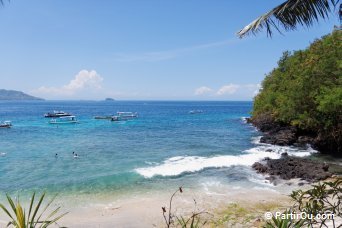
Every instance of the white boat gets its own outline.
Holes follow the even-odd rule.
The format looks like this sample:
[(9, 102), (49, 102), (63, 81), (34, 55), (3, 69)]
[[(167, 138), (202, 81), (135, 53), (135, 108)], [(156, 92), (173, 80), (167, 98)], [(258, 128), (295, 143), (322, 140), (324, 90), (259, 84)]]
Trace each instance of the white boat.
[(75, 116), (64, 116), (66, 117), (61, 117), (54, 119), (50, 120), (49, 123), (52, 124), (71, 124), (78, 123), (78, 121)]
[(2, 121), (4, 122), (0, 122), (0, 128), (8, 128), (12, 127), (11, 121)]
[(53, 111), (53, 113), (48, 113), (44, 114), (44, 117), (47, 118), (56, 118), (68, 116), (72, 116), (71, 114), (63, 111)]
[(203, 111), (201, 110), (192, 110), (188, 112), (190, 113), (188, 114), (196, 114), (203, 113)]
[(117, 112), (117, 115), (122, 118), (134, 118), (138, 117), (138, 113), (136, 112)]

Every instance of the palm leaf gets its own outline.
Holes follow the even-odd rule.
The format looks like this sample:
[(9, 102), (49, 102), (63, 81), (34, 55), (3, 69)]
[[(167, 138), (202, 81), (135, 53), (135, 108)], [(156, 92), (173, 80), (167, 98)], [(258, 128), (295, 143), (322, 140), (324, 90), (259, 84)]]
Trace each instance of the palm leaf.
[(25, 226), (25, 213), (22, 207), (18, 202), (16, 208), (17, 224), (18, 222), (17, 227), (20, 228), (24, 228)]
[[(49, 202), (45, 207), (38, 218), (37, 217), (37, 222), (41, 220), (40, 219), (43, 215), (47, 209), (55, 199), (57, 195), (55, 195)], [(60, 208), (55, 209), (58, 211), (59, 209)], [(45, 193), (44, 194), (45, 196)]]
[(281, 33), (281, 28), (287, 31), (296, 29), (298, 25), (308, 27), (312, 26), (314, 22), (316, 22), (321, 18), (325, 19), (328, 18), (332, 8), (335, 8), (339, 2), (339, 0), (288, 0), (274, 8), (270, 11), (259, 17), (238, 32), (237, 35), (241, 38), (252, 33), (253, 35), (266, 28), (267, 36), (272, 36), (273, 30), (274, 29)]
[(35, 192), (34, 192), (31, 199), (30, 203), (29, 210), (27, 218), (28, 218), (27, 221), (27, 227), (29, 227), (29, 218), (30, 218), (33, 205), (35, 197)]
[(43, 193), (37, 205), (36, 206), (36, 207), (33, 214), (31, 218), (27, 218), (32, 220), (30, 222), (31, 225), (34, 224), (34, 220), (36, 216), (42, 202), (45, 196), (45, 193)]
[(43, 215), (51, 205), (54, 200), (55, 200), (56, 196), (53, 197), (43, 209), (41, 212), (40, 208), (45, 197), (45, 192), (41, 195), (36, 205), (35, 202), (35, 198), (36, 194), (34, 192), (30, 201), (29, 210), (27, 216), (24, 209), (20, 203), (19, 198), (14, 202), (10, 196), (6, 194), (8, 202), (10, 206), (14, 213), (11, 214), (7, 208), (2, 204), (0, 204), (0, 208), (12, 219), (8, 222), (7, 227), (26, 228), (31, 228), (38, 227), (39, 224), (41, 228), (46, 228), (60, 219), (68, 213), (57, 215), (60, 209), (60, 206), (51, 211), (45, 219), (41, 219)]
[(63, 217), (67, 214), (69, 213), (67, 212), (66, 212), (62, 214), (50, 221), (46, 223), (41, 227), (44, 228), (45, 228), (54, 223)]
[(14, 219), (12, 216), (3, 204), (0, 204), (0, 207), (13, 221)]

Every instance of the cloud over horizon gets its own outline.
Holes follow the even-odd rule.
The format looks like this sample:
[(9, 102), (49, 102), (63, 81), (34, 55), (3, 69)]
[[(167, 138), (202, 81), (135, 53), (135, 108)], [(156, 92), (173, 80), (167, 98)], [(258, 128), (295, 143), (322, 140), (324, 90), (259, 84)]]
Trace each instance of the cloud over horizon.
[(32, 92), (39, 95), (46, 95), (54, 97), (56, 96), (69, 97), (81, 92), (88, 91), (98, 91), (102, 89), (102, 84), (103, 78), (94, 70), (89, 71), (87, 70), (81, 70), (69, 83), (60, 87), (56, 87), (42, 86)]
[(197, 95), (203, 95), (211, 93), (213, 90), (210, 88), (205, 86), (201, 86), (203, 87), (200, 87), (196, 89), (194, 94)]
[(215, 93), (219, 96), (227, 94), (234, 94), (240, 87), (241, 89), (241, 85), (234, 84), (230, 83), (230, 84), (222, 86), (222, 87)]
[(237, 84), (231, 83), (222, 86), (218, 89), (216, 90), (209, 88), (211, 87), (203, 86), (196, 89), (195, 90), (194, 95), (197, 96), (205, 96), (213, 98), (234, 98), (234, 99), (239, 97), (247, 99), (250, 99), (257, 95), (261, 87), (260, 84)]

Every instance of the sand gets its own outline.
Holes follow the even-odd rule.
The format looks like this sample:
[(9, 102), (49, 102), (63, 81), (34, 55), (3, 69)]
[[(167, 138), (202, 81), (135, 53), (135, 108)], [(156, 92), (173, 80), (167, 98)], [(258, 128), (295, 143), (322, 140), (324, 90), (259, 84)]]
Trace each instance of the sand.
[[(152, 192), (135, 195), (118, 197), (116, 196), (107, 196), (100, 201), (76, 206), (69, 205), (64, 201), (65, 208), (70, 212), (58, 223), (61, 225), (71, 227), (88, 228), (99, 227), (103, 228), (122, 227), (165, 227), (164, 219), (162, 215), (162, 207), (165, 206), (168, 210), (169, 199), (173, 192), (171, 191), (163, 192)], [(184, 188), (182, 193), (177, 193), (172, 204), (172, 211), (178, 215), (187, 215), (193, 211), (202, 211), (210, 212), (209, 218), (215, 220), (219, 219), (223, 215), (225, 210), (229, 209), (230, 205), (239, 205), (239, 207), (244, 208), (243, 213), (249, 213), (251, 210), (255, 216), (262, 215), (267, 207), (277, 207), (290, 205), (289, 198), (286, 194), (270, 189), (265, 188), (259, 189), (245, 189), (223, 188), (217, 191), (210, 192), (197, 189), (190, 189)], [(245, 218), (245, 215), (240, 216)]]

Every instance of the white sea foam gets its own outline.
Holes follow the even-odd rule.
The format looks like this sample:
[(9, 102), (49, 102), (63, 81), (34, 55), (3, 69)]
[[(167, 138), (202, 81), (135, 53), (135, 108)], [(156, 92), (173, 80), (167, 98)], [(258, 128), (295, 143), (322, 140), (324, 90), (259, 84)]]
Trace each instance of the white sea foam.
[(177, 157), (177, 159), (173, 158), (168, 159), (161, 164), (157, 166), (152, 167), (140, 168), (136, 169), (137, 172), (145, 177), (150, 178), (156, 175), (165, 176), (174, 176), (179, 175), (186, 172), (194, 172), (202, 170), (206, 168), (216, 168), (229, 167), (235, 165), (239, 165), (250, 166), (256, 161), (263, 159), (264, 157), (279, 158), (280, 156), (279, 154), (266, 152), (252, 152), (236, 156), (230, 155), (217, 156), (211, 157), (189, 156)]
[(191, 172), (197, 172), (207, 168), (221, 168), (235, 166), (252, 166), (256, 162), (261, 160), (267, 157), (274, 159), (280, 158), (282, 153), (286, 153), (290, 155), (293, 155), (301, 157), (307, 156), (313, 153), (318, 152), (309, 147), (306, 149), (301, 149), (293, 147), (286, 146), (268, 145), (270, 144), (259, 143), (260, 137), (253, 139), (253, 143), (257, 145), (256, 147), (246, 150), (243, 154), (239, 155), (222, 155), (209, 157), (193, 156), (180, 156), (172, 157), (166, 160), (160, 164), (148, 167), (140, 168), (135, 169), (135, 171), (146, 178), (150, 178), (154, 176), (176, 176), (184, 173)]
[(244, 123), (247, 123), (247, 118), (250, 118), (248, 117), (241, 117), (241, 121)]

